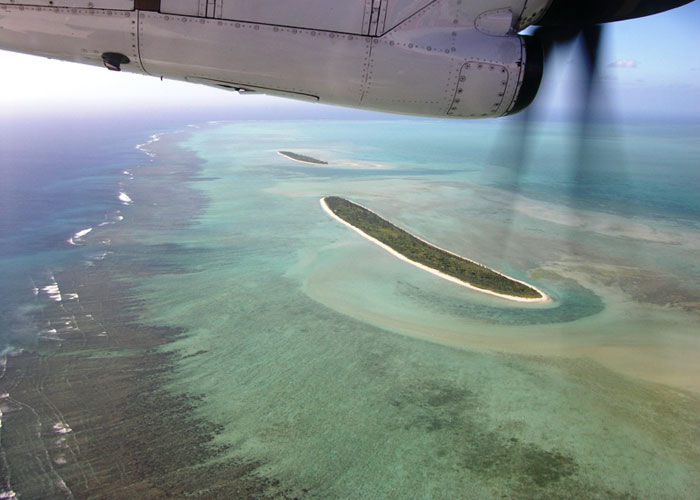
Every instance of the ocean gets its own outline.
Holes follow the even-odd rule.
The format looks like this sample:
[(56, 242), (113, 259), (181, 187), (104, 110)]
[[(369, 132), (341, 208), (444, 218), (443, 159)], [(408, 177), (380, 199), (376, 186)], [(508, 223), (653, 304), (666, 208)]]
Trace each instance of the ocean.
[[(515, 124), (501, 121), (468, 122), (401, 118), (298, 120), (238, 118), (212, 122), (201, 113), (149, 117), (70, 119), (58, 116), (1, 125), (0, 297), (2, 498), (431, 498), (696, 498), (700, 487), (700, 197), (700, 127), (692, 124), (603, 124), (586, 137), (586, 157), (577, 156), (576, 128), (557, 122), (539, 124), (515, 166), (505, 160)], [(400, 261), (323, 213), (318, 199), (332, 194), (352, 199), (424, 239), (543, 289), (555, 300), (545, 304), (519, 304), (460, 287)], [(329, 165), (306, 165), (278, 155), (281, 149), (325, 160)]]

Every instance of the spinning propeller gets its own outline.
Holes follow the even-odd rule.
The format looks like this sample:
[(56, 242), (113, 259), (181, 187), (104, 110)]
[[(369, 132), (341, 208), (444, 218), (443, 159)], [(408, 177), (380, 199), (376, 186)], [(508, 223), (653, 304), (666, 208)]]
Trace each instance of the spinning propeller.
[[(544, 16), (539, 20), (532, 34), (533, 42), (541, 45), (541, 61), (527, 61), (543, 67), (545, 77), (547, 69), (552, 67), (553, 54), (563, 47), (573, 47), (579, 59), (579, 67), (583, 77), (580, 86), (568, 99), (577, 111), (570, 162), (572, 188), (571, 195), (576, 198), (589, 187), (589, 183), (595, 176), (596, 166), (592, 163), (593, 152), (589, 150), (597, 145), (590, 140), (594, 128), (594, 105), (602, 100), (601, 90), (597, 72), (606, 23), (642, 17), (666, 11), (689, 3), (694, 0), (553, 0)], [(511, 198), (506, 200), (512, 214), (512, 206), (519, 191), (532, 137), (532, 118), (539, 112), (536, 98), (534, 104), (523, 111), (509, 124), (508, 135), (497, 142), (498, 149), (492, 163), (506, 168), (505, 178), (500, 179), (512, 194)], [(534, 94), (538, 89), (527, 89)], [(624, 179), (623, 172), (616, 172), (623, 175), (617, 181)]]

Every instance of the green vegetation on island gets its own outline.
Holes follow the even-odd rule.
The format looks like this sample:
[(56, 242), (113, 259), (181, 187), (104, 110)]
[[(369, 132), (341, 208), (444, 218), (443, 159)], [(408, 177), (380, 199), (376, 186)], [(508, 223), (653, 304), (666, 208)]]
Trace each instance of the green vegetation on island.
[(328, 165), (328, 162), (311, 157), (304, 155), (288, 151), (279, 151), (279, 154), (293, 160), (308, 163), (320, 165)]
[(540, 299), (544, 296), (535, 289), (525, 284), (509, 278), (486, 267), (448, 252), (425, 242), (396, 226), (367, 209), (343, 198), (332, 196), (323, 198), (327, 206), (338, 217), (414, 262), (424, 265), (478, 288), (501, 294), (527, 299)]

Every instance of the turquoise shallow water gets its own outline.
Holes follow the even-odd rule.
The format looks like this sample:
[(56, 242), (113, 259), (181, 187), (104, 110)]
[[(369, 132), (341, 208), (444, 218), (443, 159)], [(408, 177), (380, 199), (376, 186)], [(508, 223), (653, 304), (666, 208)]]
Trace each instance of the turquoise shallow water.
[[(158, 148), (183, 147), (202, 159), (201, 181), (193, 185), (209, 202), (193, 229), (138, 235), (151, 243), (176, 243), (186, 250), (178, 259), (178, 267), (194, 272), (148, 278), (141, 287), (144, 323), (184, 327), (188, 333), (168, 348), (181, 355), (173, 391), (205, 395), (198, 412), (225, 428), (217, 438), (233, 456), (263, 463), (256, 472), (320, 498), (549, 498), (586, 497), (695, 498), (700, 489), (698, 428), (700, 271), (695, 256), (700, 248), (697, 199), (689, 194), (699, 177), (689, 166), (700, 157), (691, 131), (664, 138), (645, 128), (628, 129), (615, 144), (614, 182), (602, 175), (589, 177), (590, 198), (571, 188), (562, 129), (544, 128), (517, 196), (507, 171), (490, 163), (497, 125), (416, 120), (388, 122), (251, 122), (212, 125), (193, 132), (176, 146), (164, 138)], [(489, 297), (443, 281), (394, 258), (321, 212), (319, 197), (339, 194), (364, 204), (399, 225), (443, 247), (541, 286), (556, 299), (552, 304), (524, 306)], [(677, 151), (673, 179), (659, 179), (657, 153)], [(285, 149), (329, 161), (323, 168), (294, 162), (275, 153)], [(599, 152), (612, 146), (602, 140)]]

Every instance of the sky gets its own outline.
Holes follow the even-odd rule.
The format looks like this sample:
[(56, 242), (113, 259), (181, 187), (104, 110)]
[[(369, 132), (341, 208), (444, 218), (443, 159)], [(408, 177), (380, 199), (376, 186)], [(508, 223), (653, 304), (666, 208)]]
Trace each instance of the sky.
[[(324, 105), (302, 103), (264, 96), (240, 96), (234, 93), (192, 84), (165, 80), (122, 72), (116, 73), (104, 69), (8, 52), (0, 50), (0, 120), (19, 114), (24, 115), (42, 113), (52, 110), (79, 113), (110, 109), (157, 109), (175, 105), (180, 107), (226, 109), (245, 111), (266, 110), (279, 116), (305, 114), (312, 116), (336, 116), (344, 111)], [(613, 107), (620, 116), (678, 116), (700, 121), (700, 31), (696, 28), (700, 17), (700, 2), (696, 1), (678, 9), (646, 18), (609, 24), (605, 30), (603, 52), (600, 59), (600, 77), (604, 85), (607, 105)], [(548, 68), (538, 99), (553, 109), (565, 109), (571, 101), (570, 85), (578, 76), (575, 58), (570, 51), (561, 53)]]

